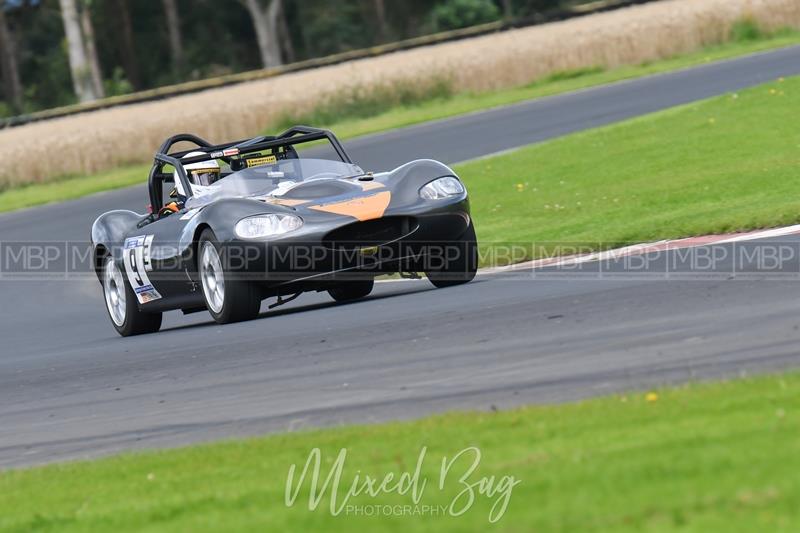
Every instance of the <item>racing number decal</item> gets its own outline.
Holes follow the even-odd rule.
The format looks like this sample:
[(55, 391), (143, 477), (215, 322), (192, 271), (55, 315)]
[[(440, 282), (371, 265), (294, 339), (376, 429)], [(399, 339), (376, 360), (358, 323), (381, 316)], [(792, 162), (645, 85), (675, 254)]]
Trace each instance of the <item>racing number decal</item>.
[(123, 259), (127, 276), (140, 304), (144, 304), (162, 298), (150, 281), (147, 272), (152, 271), (151, 254), (152, 243), (154, 236), (149, 235), (126, 239), (124, 249)]
[(131, 271), (133, 275), (135, 282), (134, 286), (139, 287), (143, 286), (144, 282), (139, 275), (138, 265), (136, 258), (136, 250), (139, 248), (133, 248), (128, 251), (128, 256), (130, 263), (131, 267)]

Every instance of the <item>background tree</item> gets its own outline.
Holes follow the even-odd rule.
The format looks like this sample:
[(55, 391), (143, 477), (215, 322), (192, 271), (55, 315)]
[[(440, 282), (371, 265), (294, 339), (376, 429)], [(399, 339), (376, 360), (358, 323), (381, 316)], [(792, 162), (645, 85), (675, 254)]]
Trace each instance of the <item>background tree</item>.
[(293, 42), (293, 33), (288, 23), (288, 19), (285, 11), (286, 7), (283, 3), (280, 17), (279, 18), (279, 35), (281, 44), (283, 51), (283, 57), (286, 63), (296, 62), (297, 58)]
[(384, 0), (373, 0), (374, 9), (377, 20), (378, 35), (381, 42), (387, 42), (389, 33)]
[(181, 78), (183, 70), (183, 43), (180, 24), (181, 20), (179, 14), (176, 0), (163, 0), (164, 11), (165, 13), (169, 37), (170, 53), (172, 63), (173, 75), (176, 81)]
[[(529, 18), (545, 18), (542, 16), (548, 12), (568, 4), (569, 2), (554, 0), (509, 0), (511, 4), (514, 17)], [(570, 2), (573, 4), (576, 2)]]
[(0, 0), (0, 74), (2, 74), (3, 88), (5, 99), (13, 113), (18, 114), (22, 112), (23, 100), (23, 92), (22, 85), (20, 81), (18, 64), (16, 52), (16, 44), (5, 15), (6, 7), (5, 2)]
[(96, 99), (104, 94), (117, 95), (170, 84), (279, 65), (414, 37), (431, 32), (496, 20), (510, 8), (514, 17), (540, 19), (550, 10), (582, 0), (336, 0), (69, 0), (0, 0), (5, 7), (5, 24), (0, 24), (0, 70), (3, 74), (1, 115), (42, 109)]
[(68, 55), (74, 90), (80, 102), (87, 102), (95, 100), (100, 96), (96, 93), (92, 78), (92, 73), (81, 27), (81, 20), (75, 0), (60, 0), (61, 11), (68, 48)]
[(103, 80), (96, 48), (96, 44), (91, 14), (91, 0), (82, 0), (80, 12), (81, 18), (81, 28), (94, 91), (95, 97), (100, 98), (104, 97), (105, 93), (103, 85)]
[(116, 16), (117, 35), (120, 45), (122, 63), (127, 79), (136, 91), (145, 88), (139, 73), (138, 63), (131, 14), (128, 0), (114, 0)]
[(282, 13), (282, 0), (270, 0), (264, 5), (258, 0), (243, 0), (244, 4), (250, 15), (256, 35), (263, 66), (269, 68), (283, 64), (281, 53), (281, 43), (279, 35), (279, 26)]
[(512, 0), (502, 0), (503, 16), (505, 19), (509, 20), (513, 18), (513, 5)]
[(500, 15), (497, 5), (491, 0), (448, 0), (448, 1), (436, 7), (433, 12), (433, 21), (435, 30), (448, 30), (461, 28), (494, 21), (498, 19)]

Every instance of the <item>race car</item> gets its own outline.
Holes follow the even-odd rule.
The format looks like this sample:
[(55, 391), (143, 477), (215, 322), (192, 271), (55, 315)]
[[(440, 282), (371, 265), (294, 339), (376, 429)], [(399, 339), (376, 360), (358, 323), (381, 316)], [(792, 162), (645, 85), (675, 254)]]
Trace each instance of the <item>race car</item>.
[[(418, 279), (422, 272), (432, 284), (440, 288), (469, 282), (477, 275), (478, 251), (466, 188), (454, 171), (444, 164), (433, 160), (415, 160), (388, 172), (366, 172), (352, 161), (337, 138), (330, 131), (298, 125), (277, 136), (264, 136), (215, 146), (195, 135), (183, 134), (168, 138), (156, 153), (148, 181), (150, 207), (147, 215), (125, 210), (110, 211), (97, 218), (91, 229), (95, 271), (102, 287), (106, 307), (114, 328), (122, 337), (159, 331), (164, 311), (182, 310), (185, 314), (207, 310), (216, 322), (223, 324), (257, 318), (263, 299), (277, 298), (271, 308), (288, 302), (309, 291), (327, 291), (336, 302), (353, 301), (371, 294), (376, 276), (394, 274)], [(170, 152), (179, 143), (195, 146), (187, 150)]]

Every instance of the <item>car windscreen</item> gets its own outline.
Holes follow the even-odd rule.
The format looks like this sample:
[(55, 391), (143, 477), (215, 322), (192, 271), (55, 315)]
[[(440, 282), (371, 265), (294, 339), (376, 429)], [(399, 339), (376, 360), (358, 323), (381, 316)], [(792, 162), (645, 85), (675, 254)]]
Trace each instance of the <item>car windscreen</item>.
[(354, 164), (321, 159), (285, 159), (227, 174), (224, 168), (222, 178), (211, 186), (193, 186), (193, 195), (187, 202), (187, 207), (196, 207), (221, 198), (279, 196), (298, 183), (319, 179), (343, 178), (360, 176), (365, 173), (360, 167)]

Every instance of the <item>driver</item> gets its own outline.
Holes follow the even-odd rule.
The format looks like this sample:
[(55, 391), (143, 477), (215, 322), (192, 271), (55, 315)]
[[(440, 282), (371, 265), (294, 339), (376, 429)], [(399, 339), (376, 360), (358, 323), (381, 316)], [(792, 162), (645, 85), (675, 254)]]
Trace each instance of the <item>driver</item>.
[[(220, 179), (221, 175), (221, 170), (217, 160), (210, 160), (184, 165), (188, 179), (191, 184), (193, 196), (197, 198), (210, 194), (212, 191), (212, 185)], [(181, 210), (186, 202), (187, 196), (177, 170), (173, 172), (175, 188), (171, 191), (169, 197), (177, 199), (170, 202), (159, 211), (159, 216), (167, 216)], [(183, 156), (183, 159), (207, 155), (202, 152), (192, 152)]]
[[(214, 159), (207, 161), (203, 161), (195, 163), (184, 165), (185, 170), (192, 187), (192, 192), (194, 197), (199, 197), (209, 194), (212, 190), (210, 186), (219, 180), (221, 175), (220, 164)], [(177, 170), (175, 170), (174, 175), (176, 190), (179, 197), (185, 199), (187, 195), (179, 178)], [(202, 152), (192, 152), (182, 157), (185, 159), (207, 155)]]

